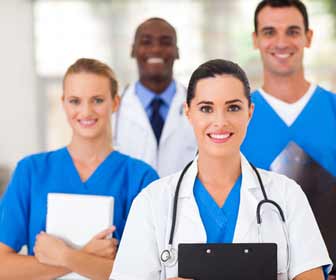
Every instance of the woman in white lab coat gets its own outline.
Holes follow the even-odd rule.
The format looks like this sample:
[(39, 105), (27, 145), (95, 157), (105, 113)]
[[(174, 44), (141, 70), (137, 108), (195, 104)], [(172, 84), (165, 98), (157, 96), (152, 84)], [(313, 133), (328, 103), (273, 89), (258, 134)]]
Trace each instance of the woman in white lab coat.
[[(177, 201), (177, 213), (172, 248), (176, 250), (179, 243), (241, 243), (262, 241), (278, 243), (278, 279), (324, 279), (323, 266), (325, 272), (330, 270), (330, 259), (309, 204), (301, 188), (293, 181), (284, 176), (263, 170), (258, 170), (268, 198), (279, 204), (287, 221), (284, 228), (278, 212), (270, 203), (264, 205), (261, 210), (262, 221), (261, 234), (258, 234), (256, 208), (259, 202), (264, 199), (256, 172), (240, 152), (240, 146), (245, 136), (247, 127), (253, 112), (249, 94), (250, 90), (249, 83), (245, 74), (239, 66), (229, 61), (219, 60), (211, 60), (198, 67), (193, 74), (189, 82), (185, 112), (195, 132), (200, 153), (188, 169), (183, 177)], [(176, 188), (181, 172), (154, 182), (137, 197), (131, 209), (112, 273), (112, 278), (116, 280), (134, 279), (149, 280), (177, 279), (177, 263), (161, 254), (167, 249), (172, 225), (174, 198)]]

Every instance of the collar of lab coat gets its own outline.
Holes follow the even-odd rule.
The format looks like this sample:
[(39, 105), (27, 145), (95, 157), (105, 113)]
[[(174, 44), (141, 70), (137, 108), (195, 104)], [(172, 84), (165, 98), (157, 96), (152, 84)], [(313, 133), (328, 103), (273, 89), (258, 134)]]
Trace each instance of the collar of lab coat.
[[(255, 195), (255, 193), (260, 187), (257, 177), (254, 171), (245, 157), (241, 154), (242, 181), (240, 202), (238, 215), (234, 237), (233, 242), (242, 242), (253, 224), (256, 223), (256, 210), (258, 202), (259, 202)], [(193, 190), (194, 182), (198, 172), (198, 165), (197, 167), (198, 156), (187, 171), (183, 180), (179, 194), (179, 199), (188, 198), (193, 198)], [(265, 185), (268, 183), (263, 181)]]
[[(148, 131), (152, 131), (150, 123), (146, 113), (139, 99), (135, 93), (135, 83), (133, 83), (126, 88), (122, 95), (122, 107), (118, 110), (124, 110), (123, 113), (128, 120), (133, 122), (142, 127)], [(184, 110), (183, 106), (186, 99), (186, 90), (183, 85), (176, 81), (176, 91), (175, 95), (172, 100), (170, 106), (163, 130), (161, 135), (160, 144), (162, 144), (174, 131), (178, 129), (179, 117), (184, 115)], [(152, 133), (153, 139), (155, 139), (154, 133)]]

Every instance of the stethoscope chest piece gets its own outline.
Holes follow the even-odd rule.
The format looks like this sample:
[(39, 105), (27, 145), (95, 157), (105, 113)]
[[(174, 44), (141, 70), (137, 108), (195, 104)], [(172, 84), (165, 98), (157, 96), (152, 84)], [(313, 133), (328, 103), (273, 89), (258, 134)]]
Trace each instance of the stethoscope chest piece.
[(170, 267), (174, 266), (177, 262), (177, 257), (176, 250), (170, 246), (169, 246), (170, 248), (162, 251), (160, 257), (161, 261), (165, 266)]

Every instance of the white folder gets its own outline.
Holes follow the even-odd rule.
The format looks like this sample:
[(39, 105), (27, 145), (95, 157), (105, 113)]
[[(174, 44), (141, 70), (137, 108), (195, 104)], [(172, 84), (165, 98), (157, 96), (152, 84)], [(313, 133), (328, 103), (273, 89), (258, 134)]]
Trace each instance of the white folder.
[[(46, 232), (62, 239), (68, 244), (74, 248), (78, 249), (81, 248), (89, 242), (95, 235), (113, 225), (113, 216), (114, 198), (110, 196), (82, 195), (75, 194), (49, 193), (48, 196)], [(58, 279), (89, 279), (74, 273), (70, 273)]]

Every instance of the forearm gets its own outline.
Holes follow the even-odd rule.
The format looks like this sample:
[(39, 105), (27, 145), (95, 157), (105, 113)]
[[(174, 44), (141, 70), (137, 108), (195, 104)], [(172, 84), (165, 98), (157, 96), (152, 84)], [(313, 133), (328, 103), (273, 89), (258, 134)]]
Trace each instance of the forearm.
[(322, 269), (321, 267), (317, 267), (319, 268), (312, 269), (308, 271), (302, 273), (298, 275), (293, 279), (295, 280), (323, 280), (325, 279), (323, 273)]
[(65, 260), (64, 266), (70, 270), (86, 277), (95, 280), (102, 280), (109, 279), (112, 269), (113, 264), (113, 260), (96, 256), (91, 254), (86, 253), (82, 251), (74, 250), (69, 250), (66, 255)]
[(53, 266), (46, 265), (39, 263), (35, 257), (31, 256), (27, 256), (19, 255), (15, 253), (12, 253), (0, 256), (0, 280), (48, 280), (56, 278), (71, 272), (65, 268)]

